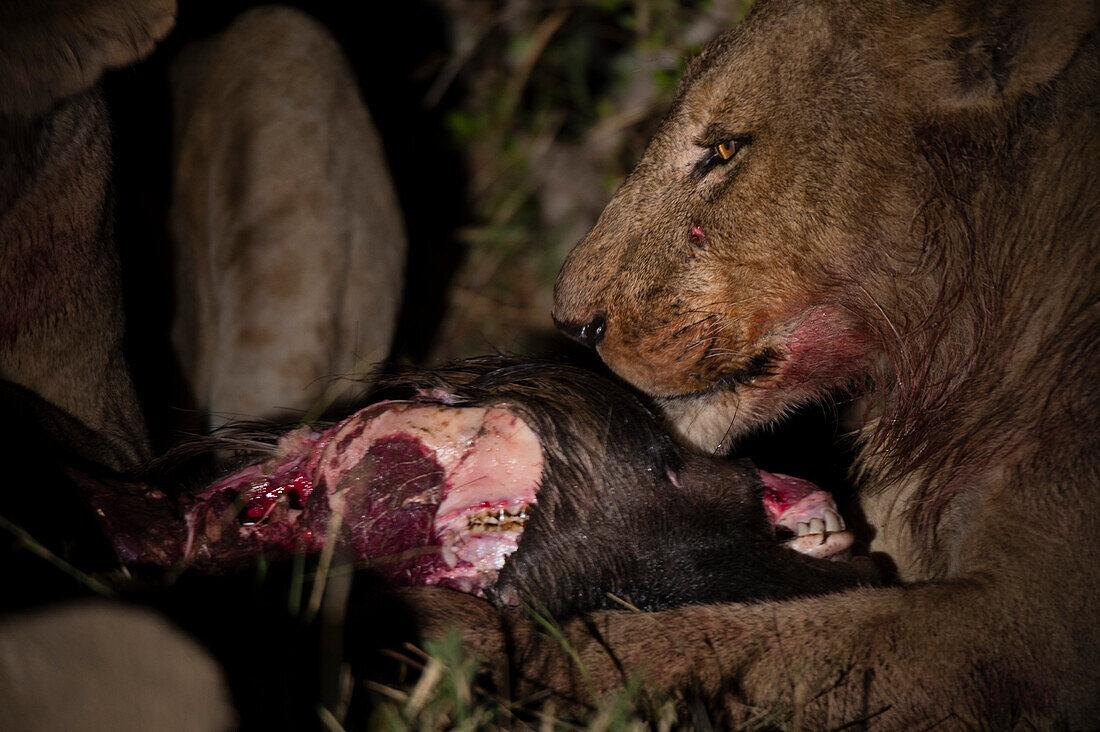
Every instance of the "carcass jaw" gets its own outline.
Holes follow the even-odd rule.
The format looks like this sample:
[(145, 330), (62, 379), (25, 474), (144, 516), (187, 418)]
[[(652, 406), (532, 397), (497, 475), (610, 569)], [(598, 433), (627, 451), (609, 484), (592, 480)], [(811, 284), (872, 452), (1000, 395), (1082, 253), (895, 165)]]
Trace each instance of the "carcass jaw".
[(854, 541), (854, 535), (848, 531), (838, 531), (840, 532), (808, 533), (785, 542), (784, 546), (811, 557), (840, 559), (842, 553), (849, 549)]
[(848, 531), (831, 495), (806, 480), (759, 470), (764, 489), (764, 507), (770, 521), (777, 532), (785, 531), (795, 537), (784, 542), (784, 546), (807, 555), (820, 558), (831, 557), (835, 558), (850, 547), (854, 541), (854, 535)]
[(466, 528), (468, 532), (491, 533), (495, 532), (516, 531), (522, 533), (528, 519), (528, 507), (526, 504), (519, 507), (516, 513), (502, 507), (496, 510), (485, 510), (475, 513), (467, 514), (466, 519)]
[(799, 516), (805, 520), (794, 522), (793, 528), (785, 521), (777, 525), (777, 533), (795, 534), (795, 536), (783, 542), (784, 546), (812, 557), (840, 559), (854, 541), (854, 535), (847, 530), (843, 519), (835, 509), (825, 507), (817, 517)]

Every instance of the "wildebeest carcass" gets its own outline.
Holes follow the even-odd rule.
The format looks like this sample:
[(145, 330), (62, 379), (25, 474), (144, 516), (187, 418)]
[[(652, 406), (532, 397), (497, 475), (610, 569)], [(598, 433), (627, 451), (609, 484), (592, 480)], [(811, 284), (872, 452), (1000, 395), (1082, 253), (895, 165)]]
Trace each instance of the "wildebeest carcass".
[(557, 364), (488, 357), (429, 371), (410, 371), (390, 380), (389, 388), (405, 392), (406, 398), (378, 402), (327, 428), (303, 427), (280, 436), (267, 457), (178, 500), (158, 490), (88, 481), (86, 493), (122, 561), (132, 565), (181, 565), (218, 573), (254, 563), (261, 552), (266, 559), (321, 552), (327, 543), (351, 562), (366, 565), (388, 581), (403, 584), (439, 584), (486, 597), (499, 604), (529, 603), (560, 616), (623, 602), (648, 611), (687, 603), (787, 598), (842, 589), (868, 580), (866, 572), (841, 559), (852, 541), (830, 496), (806, 481), (760, 471), (750, 463), (694, 455), (673, 442), (647, 407), (624, 387), (590, 372)]

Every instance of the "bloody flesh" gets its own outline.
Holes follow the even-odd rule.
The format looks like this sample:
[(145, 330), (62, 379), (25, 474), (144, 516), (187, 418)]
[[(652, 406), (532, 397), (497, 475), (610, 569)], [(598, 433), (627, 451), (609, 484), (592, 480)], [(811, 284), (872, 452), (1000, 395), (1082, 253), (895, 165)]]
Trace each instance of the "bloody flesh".
[(410, 584), (440, 584), (479, 594), (493, 581), (508, 555), (515, 550), (542, 475), (542, 455), (536, 436), (517, 415), (504, 406), (458, 408), (426, 402), (392, 401), (373, 405), (323, 432), (303, 428), (282, 436), (272, 457), (225, 477), (184, 502), (185, 533), (176, 551), (127, 552), (131, 563), (180, 561), (211, 569), (230, 566), (259, 552), (276, 557), (302, 552), (319, 552), (328, 540), (353, 561), (367, 563), (387, 579)]

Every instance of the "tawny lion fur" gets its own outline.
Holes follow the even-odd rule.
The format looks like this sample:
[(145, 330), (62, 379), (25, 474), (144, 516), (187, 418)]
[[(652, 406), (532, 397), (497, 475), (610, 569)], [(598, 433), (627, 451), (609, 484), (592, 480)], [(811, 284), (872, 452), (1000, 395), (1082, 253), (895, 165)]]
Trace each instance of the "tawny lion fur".
[(71, 415), (100, 438), (101, 448), (89, 456), (115, 468), (131, 467), (150, 456), (144, 422), (122, 349), (123, 311), (118, 257), (114, 245), (110, 182), (112, 164), (108, 114), (97, 84), (105, 70), (132, 63), (146, 56), (175, 22), (175, 0), (82, 1), (78, 2), (7, 3), (0, 12), (0, 192), (0, 378), (30, 390)]
[[(579, 663), (520, 615), (497, 615), (479, 601), (426, 590), (415, 595), (430, 629), (458, 622), (498, 675), (520, 693), (544, 688), (583, 705), (638, 676), (652, 689), (698, 694), (731, 723), (764, 714), (800, 727), (833, 728), (861, 720), (880, 728), (1052, 725), (1089, 729), (1100, 719), (1100, 362), (1100, 43), (1095, 2), (760, 2), (746, 21), (710, 45), (688, 68), (670, 114), (634, 171), (565, 265), (557, 285), (555, 319), (597, 347), (611, 368), (662, 402), (677, 433), (702, 450), (725, 450), (735, 438), (807, 402), (852, 400), (862, 507), (874, 532), (872, 547), (895, 560), (903, 585), (783, 603), (695, 606), (652, 614), (601, 612), (563, 628)], [(715, 159), (716, 146), (733, 139), (741, 146), (728, 160)]]
[(210, 427), (236, 416), (275, 416), (280, 408), (299, 410), (324, 407), (334, 398), (354, 399), (370, 384), (364, 381), (333, 381), (334, 377), (363, 372), (388, 357), (402, 292), (406, 245), (404, 223), (379, 139), (348, 61), (328, 30), (305, 14), (289, 8), (265, 7), (246, 12), (218, 35), (188, 48), (173, 65), (174, 149), (172, 225), (176, 258), (177, 310), (172, 339), (198, 408), (211, 415)]

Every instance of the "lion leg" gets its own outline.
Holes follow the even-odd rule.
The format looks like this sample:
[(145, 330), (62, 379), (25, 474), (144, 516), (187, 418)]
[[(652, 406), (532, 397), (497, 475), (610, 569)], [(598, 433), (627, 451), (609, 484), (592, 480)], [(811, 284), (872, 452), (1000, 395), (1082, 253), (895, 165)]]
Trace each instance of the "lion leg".
[[(604, 612), (570, 623), (563, 628), (585, 671), (526, 619), (512, 617), (508, 623), (516, 688), (531, 690), (548, 685), (573, 701), (589, 703), (638, 675), (653, 689), (697, 693), (738, 720), (763, 712), (797, 717), (807, 726), (835, 728), (867, 717), (889, 729), (912, 728), (932, 722), (981, 728), (995, 721), (1005, 727), (1026, 723), (1079, 729), (1089, 727), (1100, 714), (1100, 700), (1096, 700), (1098, 635), (1090, 611), (1100, 600), (1093, 582), (1064, 579), (1094, 576), (1095, 540), (1088, 532), (1089, 509), (1074, 486), (1048, 483), (1046, 494), (1024, 491), (1012, 484), (990, 490), (971, 503), (978, 518), (963, 536), (948, 539), (957, 545), (957, 570), (948, 578), (892, 588), (867, 589), (780, 603), (692, 606), (651, 614)], [(476, 644), (489, 649), (491, 645), (477, 640), (478, 629), (470, 630)], [(1058, 526), (1056, 535), (1043, 529)]]
[(297, 10), (262, 7), (244, 14), (220, 35), (187, 50), (173, 66), (172, 83), (175, 109), (173, 227), (177, 253), (178, 311), (172, 338), (200, 409), (221, 416), (244, 415), (274, 416), (277, 409), (305, 410), (325, 406), (337, 395), (331, 377), (361, 372), (388, 356), (401, 294), (406, 243), (401, 214), (378, 139), (349, 63), (328, 31)]
[(6, 3), (0, 10), (0, 116), (36, 118), (48, 114), (58, 100), (77, 94), (96, 85), (105, 71), (131, 64), (147, 56), (175, 24), (177, 8), (175, 0), (40, 0), (33, 3)]
[[(567, 625), (564, 631), (579, 660), (579, 665), (525, 622), (512, 628), (517, 653), (512, 684), (522, 692), (549, 686), (573, 703), (590, 704), (638, 676), (648, 689), (700, 695), (712, 710), (729, 713), (731, 722), (744, 723), (767, 715), (796, 720), (813, 728), (833, 728), (866, 719), (897, 730), (935, 721), (980, 725), (990, 719), (1039, 719), (1058, 693), (1059, 657), (1071, 639), (1050, 639), (1039, 627), (1015, 628), (1007, 617), (985, 612), (996, 593), (975, 583), (959, 582), (912, 589), (871, 590), (781, 604), (695, 606), (652, 614), (605, 612)], [(1001, 632), (959, 623), (959, 617), (982, 614)]]
[(4, 274), (0, 287), (0, 377), (29, 389), (76, 418), (101, 438), (103, 444), (85, 456), (117, 469), (132, 467), (150, 455), (144, 420), (123, 354), (124, 317), (118, 256), (113, 244), (109, 196), (110, 149), (107, 111), (98, 92), (90, 90), (60, 104), (45, 120), (7, 123), (13, 129), (3, 136), (12, 143), (11, 156), (16, 162), (1, 191), (11, 196), (0, 222), (0, 269)]
[(150, 455), (144, 420), (123, 353), (124, 318), (118, 257), (113, 240), (110, 182), (112, 164), (108, 113), (96, 85), (105, 70), (135, 62), (146, 55), (175, 22), (174, 0), (114, 0), (106, 2), (9, 3), (0, 8), (0, 156), (4, 161), (0, 183), (0, 378), (31, 390), (76, 419), (95, 436), (73, 447), (86, 458), (116, 469), (132, 468)]
[[(862, 720), (886, 729), (909, 729), (937, 723), (953, 728), (1033, 726), (1086, 729), (1100, 716), (1100, 702), (1092, 691), (1098, 686), (1100, 638), (1089, 611), (1100, 601), (1097, 586), (1086, 579), (1095, 574), (1095, 539), (1088, 532), (1091, 513), (1076, 484), (1057, 480), (1088, 478), (1087, 470), (1056, 470), (1048, 465), (1017, 481), (997, 482), (1015, 471), (993, 471), (984, 490), (961, 499), (973, 521), (957, 535), (944, 523), (939, 538), (954, 547), (951, 575), (900, 587), (856, 589), (837, 594), (780, 602), (689, 606), (653, 613), (603, 611), (562, 624), (559, 638), (552, 637), (534, 620), (518, 612), (492, 613), (489, 604), (428, 588), (406, 594), (426, 635), (436, 635), (452, 625), (464, 632), (468, 649), (488, 660), (499, 688), (510, 688), (520, 697), (550, 690), (565, 704), (589, 710), (636, 677), (652, 692), (697, 696), (732, 725), (764, 720), (789, 722), (793, 727), (838, 728)], [(1021, 482), (1047, 478), (1044, 492), (1022, 491)], [(509, 671), (500, 673), (502, 653)]]

